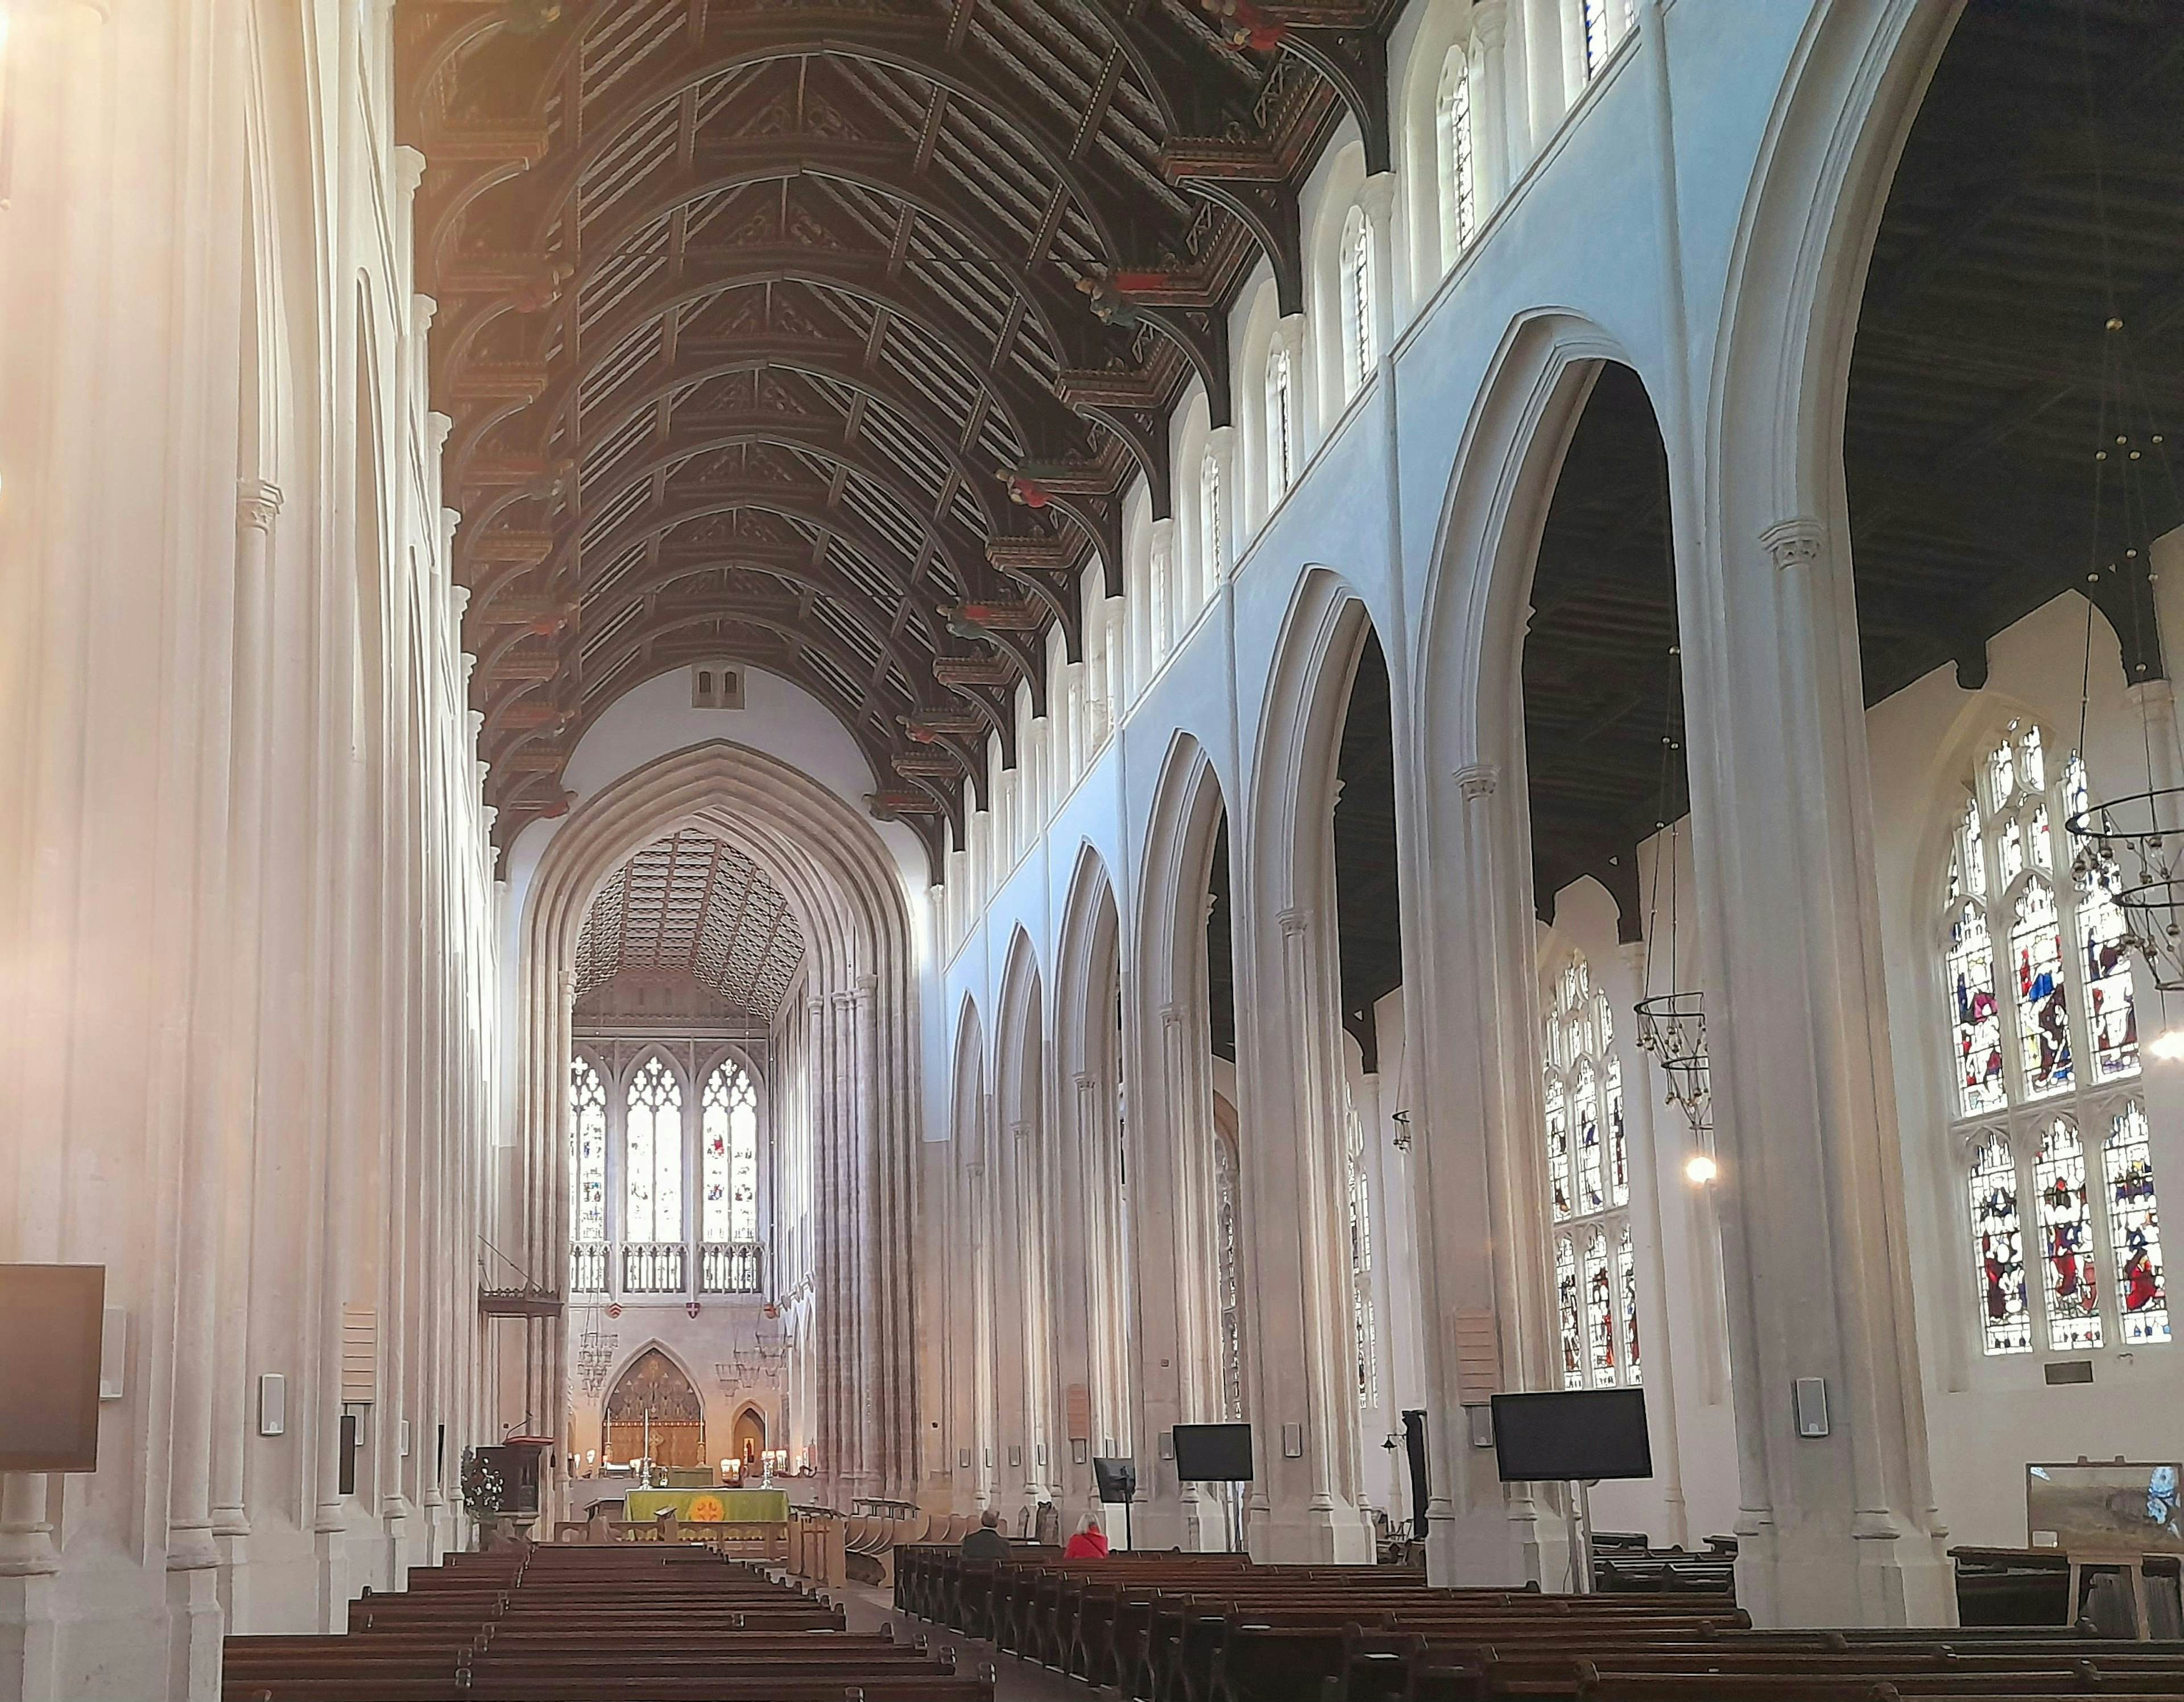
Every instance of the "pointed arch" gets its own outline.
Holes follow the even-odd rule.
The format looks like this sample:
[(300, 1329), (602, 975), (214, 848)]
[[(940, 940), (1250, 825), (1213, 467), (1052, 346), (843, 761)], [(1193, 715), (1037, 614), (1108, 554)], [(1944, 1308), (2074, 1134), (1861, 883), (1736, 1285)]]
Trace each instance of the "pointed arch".
[[(910, 1231), (916, 1210), (915, 1107), (918, 1104), (916, 947), (899, 867), (870, 820), (831, 790), (774, 757), (724, 740), (664, 754), (596, 794), (555, 831), (540, 858), (526, 905), (521, 939), (519, 1191), (523, 1251), (533, 1267), (560, 1268), (570, 1234), (566, 1122), (571, 1018), (568, 976), (589, 903), (616, 868), (644, 844), (686, 826), (740, 845), (786, 898), (807, 943), (804, 996), (816, 1055), (858, 1060), (855, 1081), (821, 1071), (812, 1115), (817, 1172), (851, 1178), (856, 1198), (833, 1202), (852, 1227), (820, 1243), (814, 1279), (811, 1347), (818, 1367), (815, 1461), (823, 1477), (855, 1477), (905, 1499), (915, 1494), (918, 1299), (908, 1284), (878, 1288), (860, 1277), (865, 1269), (913, 1269)], [(549, 1404), (565, 1402), (566, 1369), (557, 1344), (541, 1369)]]

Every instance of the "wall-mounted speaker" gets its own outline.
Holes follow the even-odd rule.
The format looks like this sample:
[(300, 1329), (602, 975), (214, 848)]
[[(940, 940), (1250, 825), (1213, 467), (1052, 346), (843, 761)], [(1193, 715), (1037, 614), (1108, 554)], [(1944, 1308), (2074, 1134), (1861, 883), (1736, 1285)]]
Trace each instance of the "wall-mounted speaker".
[(259, 1377), (259, 1434), (268, 1438), (285, 1434), (286, 1417), (286, 1399), (285, 1376), (278, 1373), (265, 1373)]

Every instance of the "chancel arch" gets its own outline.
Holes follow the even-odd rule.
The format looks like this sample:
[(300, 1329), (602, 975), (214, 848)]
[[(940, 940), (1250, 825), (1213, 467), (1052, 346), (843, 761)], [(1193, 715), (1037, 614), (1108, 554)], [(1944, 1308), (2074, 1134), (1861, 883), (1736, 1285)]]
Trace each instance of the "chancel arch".
[[(813, 1468), (824, 1478), (886, 1485), (889, 1494), (915, 1490), (916, 1309), (907, 1285), (874, 1288), (863, 1274), (875, 1268), (906, 1269), (916, 1072), (916, 997), (910, 931), (897, 865), (874, 830), (835, 793), (765, 753), (721, 741), (662, 756), (598, 793), (558, 829), (540, 859), (524, 924), (522, 1092), (527, 1232), (561, 1265), (571, 1230), (566, 1124), (573, 1011), (586, 921), (599, 894), (638, 849), (688, 829), (739, 848), (779, 894), (803, 941), (795, 1001), (804, 1044), (844, 1065), (817, 1071), (810, 1159), (824, 1197), (834, 1177), (850, 1179), (827, 1208), (848, 1212), (850, 1232), (821, 1238), (811, 1284), (811, 1337), (798, 1349), (814, 1356)], [(567, 1375), (558, 1344), (541, 1349), (543, 1378), (551, 1388)], [(703, 1180), (692, 1154), (691, 1187)]]

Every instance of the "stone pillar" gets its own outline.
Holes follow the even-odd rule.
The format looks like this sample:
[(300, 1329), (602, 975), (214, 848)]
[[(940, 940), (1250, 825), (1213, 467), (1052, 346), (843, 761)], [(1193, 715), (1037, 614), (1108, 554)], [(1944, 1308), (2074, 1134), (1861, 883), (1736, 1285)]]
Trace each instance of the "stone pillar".
[[(1741, 1493), (1737, 1594), (1762, 1624), (1943, 1624), (1954, 1618), (1953, 1583), (1931, 1503), (1880, 947), (1856, 616), (1847, 553), (1823, 522), (1798, 516), (1724, 544), (1720, 574), (1678, 576), (1717, 1149)], [(1831, 1428), (1825, 1438), (1800, 1437), (1791, 1419), (1792, 1381), (1823, 1379)]]
[(1157, 671), (1173, 646), (1178, 624), (1175, 612), (1178, 600), (1174, 560), (1174, 520), (1172, 517), (1153, 521), (1150, 575), (1150, 648), (1147, 661), (1147, 676)]
[[(1663, 1110), (1663, 1102), (1649, 1087), (1659, 1075), (1628, 1042), (1634, 1037), (1632, 1006), (1649, 994), (1645, 980), (1647, 943), (1638, 938), (1620, 943), (1620, 981), (1612, 996), (1618, 1032), (1617, 1048), (1625, 1063), (1624, 1102), (1626, 1143), (1630, 1169), (1630, 1208), (1638, 1269), (1642, 1378), (1648, 1411), (1654, 1472), (1669, 1520), (1665, 1540), (1670, 1546), (1688, 1546), (1690, 1533), (1681, 1474), (1674, 1343), (1662, 1282), (1646, 1280), (1646, 1273), (1664, 1274), (1662, 1191), (1665, 1176), (1680, 1174), (1681, 1158), (1690, 1143), (1690, 1129), (1677, 1109)], [(1687, 1315), (1696, 1320), (1713, 1305), (1709, 1293), (1696, 1292), (1687, 1294)]]
[(1220, 1509), (1195, 1484), (1177, 1482), (1167, 1440), (1173, 1424), (1219, 1420), (1219, 1324), (1215, 1308), (1211, 1102), (1205, 1062), (1206, 1026), (1202, 1010), (1177, 1003), (1160, 1007), (1155, 1028), (1139, 1004), (1125, 1000), (1126, 1043), (1145, 1065), (1137, 1078), (1158, 1084), (1133, 1096), (1133, 1147), (1141, 1156), (1134, 1188), (1138, 1377), (1132, 1403), (1140, 1501), (1133, 1512), (1134, 1538), (1140, 1548), (1220, 1549), (1224, 1542)]
[(1471, 1440), (1491, 1393), (1552, 1387), (1552, 1311), (1541, 1260), (1535, 1106), (1538, 1082), (1535, 922), (1529, 896), (1529, 843), (1520, 794), (1502, 786), (1498, 765), (1479, 762), (1457, 770), (1454, 786), (1426, 798), (1418, 845), (1421, 890), (1430, 896), (1428, 924), (1406, 942), (1417, 964), (1416, 987), (1406, 999), (1406, 1043), (1415, 1085), (1411, 1126), (1427, 1380), (1435, 1396), (1429, 1426), (1429, 1571), (1436, 1584), (1503, 1587), (1564, 1576), (1562, 1526), (1542, 1516), (1525, 1487), (1501, 1485), (1492, 1450)]
[(267, 674), (271, 658), (271, 531), (282, 501), (281, 491), (265, 480), (250, 476), (237, 486), (232, 720), (229, 811), (235, 982), (230, 993), (233, 1034), (223, 1116), (228, 1182), (221, 1235), (222, 1287), (218, 1318), (211, 1527), (219, 1553), (218, 1593), (230, 1632), (247, 1632), (249, 1520), (246, 1506), (245, 1460), (251, 1426), (248, 1408), (248, 1309), (253, 1282), (259, 1053), (262, 874), (265, 833), (264, 779), (270, 761)]
[(1474, 139), (1474, 192), (1475, 222), (1482, 225), (1507, 193), (1513, 179), (1513, 162), (1522, 156), (1521, 141), (1513, 131), (1513, 120), (1523, 109), (1522, 103), (1511, 99), (1511, 75), (1507, 42), (1509, 0), (1474, 0), (1470, 29)]
[(1246, 1136), (1240, 1143), (1240, 1167), (1249, 1234), (1243, 1238), (1243, 1260), (1254, 1309), (1247, 1366), (1258, 1476), (1251, 1488), (1249, 1541), (1253, 1555), (1263, 1560), (1370, 1562), (1372, 1538), (1357, 1499), (1357, 1425), (1346, 1219), (1335, 943), (1306, 906), (1279, 912), (1271, 963), (1262, 928), (1254, 939), (1246, 909), (1239, 907), (1238, 935), (1253, 941), (1260, 967), (1246, 982), (1258, 996), (1239, 998), (1239, 1066)]

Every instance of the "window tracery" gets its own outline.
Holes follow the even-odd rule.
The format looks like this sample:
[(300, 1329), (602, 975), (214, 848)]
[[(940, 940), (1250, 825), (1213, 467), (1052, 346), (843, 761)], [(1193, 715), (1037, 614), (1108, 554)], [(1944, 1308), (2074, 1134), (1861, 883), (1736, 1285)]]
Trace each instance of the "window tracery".
[[(2085, 858), (2057, 844), (2058, 826), (2085, 804), (2086, 770), (2075, 752), (2057, 763), (2040, 727), (2022, 718), (2010, 721), (1975, 763), (1955, 824), (1942, 907), (1943, 993), (1951, 1020), (1952, 1115), (1967, 1157), (1969, 1224), (1984, 1354), (2080, 1351), (2170, 1340), (2145, 1110), (2135, 1088), (2140, 1069), (2132, 983), (2121, 914)], [(2007, 979), (1997, 986), (1996, 917), (2003, 918)], [(2036, 1283), (2026, 1271), (2028, 1230), (2040, 1275)]]
[(682, 1089), (676, 1077), (660, 1054), (655, 1054), (635, 1072), (628, 1089), (626, 1137), (626, 1239), (640, 1243), (678, 1242), (682, 1238)]
[(1635, 1253), (1630, 1220), (1630, 1158), (1620, 1065), (1613, 1052), (1613, 1017), (1607, 996), (1592, 985), (1587, 959), (1574, 953), (1552, 985), (1545, 1038), (1544, 1126), (1552, 1243), (1563, 1386), (1571, 1388), (1639, 1384), (1641, 1365), (1635, 1288)]

